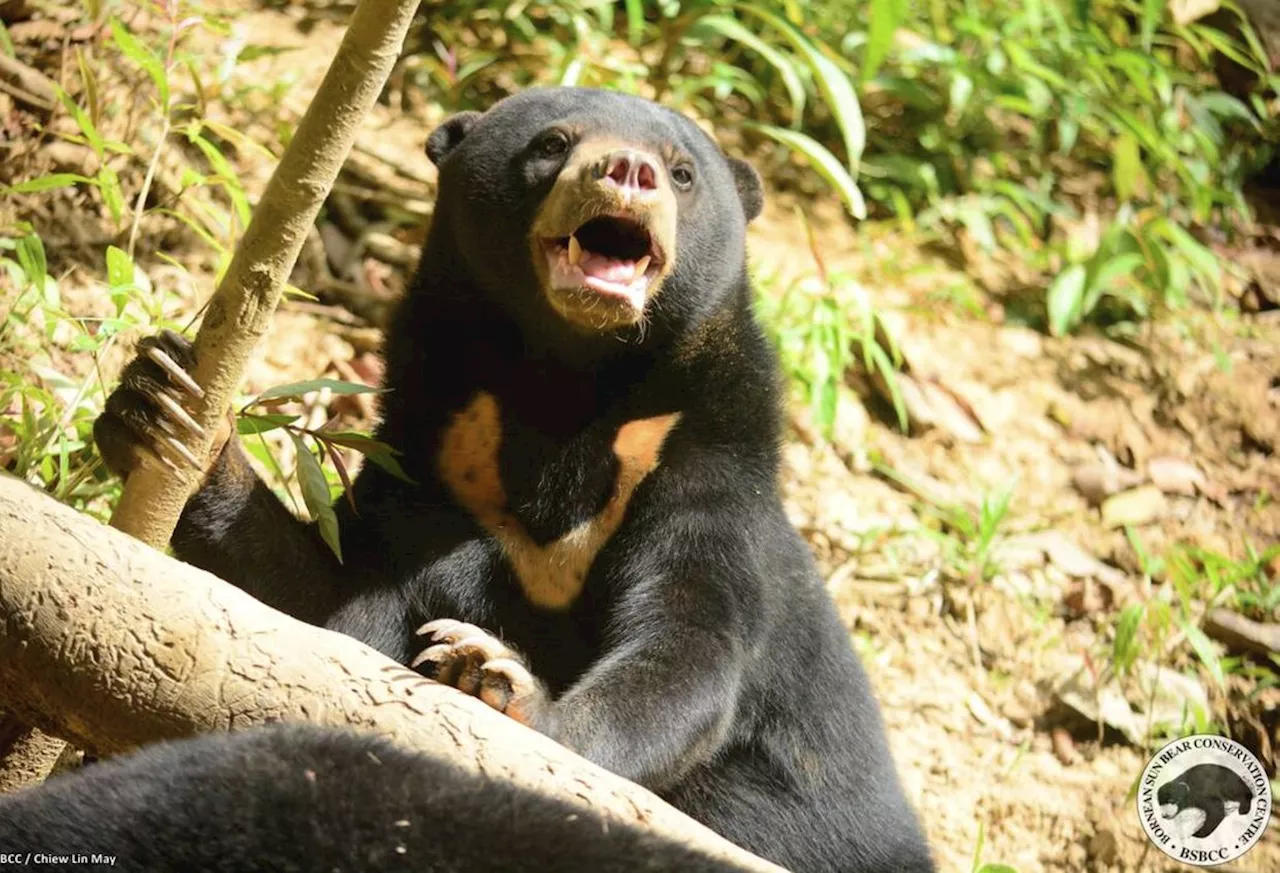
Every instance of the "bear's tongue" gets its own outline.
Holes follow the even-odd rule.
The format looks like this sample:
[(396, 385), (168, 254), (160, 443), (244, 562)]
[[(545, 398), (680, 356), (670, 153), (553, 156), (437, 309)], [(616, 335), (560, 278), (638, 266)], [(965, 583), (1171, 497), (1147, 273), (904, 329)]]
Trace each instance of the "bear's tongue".
[(623, 285), (629, 284), (642, 275), (648, 264), (649, 258), (644, 258), (643, 266), (640, 261), (614, 259), (609, 256), (583, 250), (577, 265), (586, 276), (607, 282)]

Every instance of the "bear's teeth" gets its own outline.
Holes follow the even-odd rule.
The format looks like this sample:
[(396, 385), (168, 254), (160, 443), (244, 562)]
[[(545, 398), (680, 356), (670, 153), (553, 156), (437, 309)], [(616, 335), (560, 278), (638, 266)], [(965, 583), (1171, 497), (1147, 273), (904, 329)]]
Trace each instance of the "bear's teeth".
[(635, 263), (634, 270), (635, 275), (639, 276), (643, 276), (647, 269), (651, 260), (651, 256), (647, 255), (640, 259)]
[(580, 263), (582, 256), (582, 248), (575, 236), (570, 235), (568, 245), (568, 260), (570, 264), (576, 266)]

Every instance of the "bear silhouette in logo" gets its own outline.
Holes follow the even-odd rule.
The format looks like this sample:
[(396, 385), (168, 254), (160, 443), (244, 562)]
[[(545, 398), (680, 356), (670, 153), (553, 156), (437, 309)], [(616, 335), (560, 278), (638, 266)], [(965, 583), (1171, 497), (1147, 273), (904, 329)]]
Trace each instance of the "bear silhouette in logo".
[(1195, 810), (1204, 813), (1204, 820), (1191, 836), (1200, 840), (1212, 834), (1226, 817), (1228, 811), (1248, 813), (1253, 799), (1253, 794), (1243, 779), (1229, 768), (1216, 764), (1199, 764), (1190, 768), (1172, 780), (1160, 786), (1157, 792), (1157, 798), (1164, 819), (1173, 819), (1186, 810)]

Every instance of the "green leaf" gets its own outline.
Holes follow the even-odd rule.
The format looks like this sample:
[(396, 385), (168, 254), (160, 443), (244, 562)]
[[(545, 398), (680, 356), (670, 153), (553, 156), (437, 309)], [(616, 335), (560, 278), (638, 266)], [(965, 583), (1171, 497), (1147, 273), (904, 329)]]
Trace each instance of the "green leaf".
[(93, 184), (94, 180), (79, 174), (69, 173), (54, 173), (28, 180), (10, 188), (13, 193), (24, 194), (35, 193), (72, 186), (83, 183)]
[(108, 283), (114, 288), (132, 287), (134, 283), (134, 264), (128, 253), (113, 245), (107, 247), (106, 262)]
[(1140, 254), (1128, 252), (1117, 255), (1101, 264), (1086, 282), (1086, 292), (1082, 313), (1090, 312), (1103, 294), (1114, 292), (1119, 280), (1130, 276), (1146, 262)]
[(644, 3), (640, 0), (625, 0), (628, 42), (631, 46), (636, 47), (640, 46), (644, 36), (645, 26)]
[(1142, 164), (1139, 146), (1136, 137), (1129, 133), (1123, 133), (1117, 139), (1114, 146), (1113, 171), (1113, 182), (1117, 195), (1121, 201), (1130, 200), (1138, 191), (1139, 185), (1145, 182), (1145, 171)]
[(972, 202), (966, 201), (956, 211), (956, 218), (961, 222), (977, 244), (985, 251), (993, 251), (997, 246), (994, 229), (990, 219), (982, 207)]
[(388, 444), (377, 440), (363, 433), (348, 431), (326, 432), (321, 434), (322, 438), (333, 443), (361, 452), (368, 461), (382, 468), (393, 476), (406, 482), (415, 482), (404, 471), (395, 456), (401, 453)]
[(1191, 265), (1206, 280), (1216, 284), (1220, 277), (1221, 267), (1217, 256), (1183, 228), (1168, 220), (1162, 218), (1156, 228), (1157, 232), (1169, 241), (1174, 247)]
[(331, 549), (341, 563), (342, 557), (337, 519), (333, 509), (327, 480), (319, 463), (305, 443), (297, 434), (290, 434), (296, 448), (297, 460), (296, 474), (305, 503), (312, 518), (316, 523), (322, 538)]
[(1256, 129), (1262, 129), (1257, 116), (1243, 103), (1239, 99), (1220, 91), (1214, 91), (1198, 95), (1198, 102), (1211, 113), (1222, 118), (1232, 118), (1244, 121)]
[(791, 60), (742, 24), (736, 19), (728, 16), (710, 15), (699, 19), (691, 30), (695, 28), (705, 28), (716, 32), (726, 38), (738, 42), (757, 53), (777, 70), (788, 93), (791, 107), (792, 127), (799, 127), (806, 103), (806, 94), (803, 81)]
[(1145, 613), (1144, 604), (1134, 604), (1124, 609), (1117, 618), (1113, 648), (1113, 660), (1118, 671), (1124, 672), (1132, 665), (1138, 654), (1136, 643), (1137, 633)]
[(109, 22), (114, 41), (123, 53), (145, 71), (154, 83), (160, 96), (160, 105), (167, 112), (169, 105), (169, 87), (167, 75), (162, 61), (127, 30), (114, 16)]
[(380, 452), (392, 454), (400, 453), (389, 444), (378, 440), (369, 434), (357, 431), (324, 431), (321, 435), (327, 441), (363, 452)]
[(1219, 688), (1225, 690), (1225, 679), (1222, 665), (1213, 644), (1199, 627), (1188, 622), (1184, 626), (1184, 632), (1189, 643), (1199, 659), (1207, 668), (1215, 683)]
[(104, 164), (100, 169), (97, 175), (97, 183), (105, 204), (114, 221), (119, 221), (123, 215), (124, 209), (124, 195), (116, 171), (110, 167)]
[(243, 435), (262, 434), (288, 425), (298, 419), (298, 415), (275, 413), (264, 414), (242, 413), (236, 419), (237, 433)]
[(899, 0), (871, 0), (866, 49), (864, 54), (860, 78), (864, 83), (872, 79), (886, 57), (893, 41), (894, 34), (901, 20), (902, 9)]
[(247, 227), (251, 217), (251, 208), (245, 195), (238, 176), (230, 163), (215, 145), (202, 135), (194, 125), (187, 132), (188, 139), (204, 154), (214, 172), (222, 181), (235, 209), (241, 227)]
[(259, 395), (249, 404), (275, 399), (299, 399), (307, 393), (327, 389), (334, 394), (345, 395), (372, 393), (381, 393), (382, 389), (375, 388), (362, 384), (326, 378), (318, 378), (273, 387)]
[(1056, 276), (1047, 293), (1047, 306), (1051, 333), (1056, 336), (1062, 336), (1070, 332), (1085, 314), (1083, 310), (1086, 270), (1082, 264), (1074, 264)]
[(1017, 869), (1007, 865), (1001, 864), (987, 863), (978, 868), (977, 873), (1018, 873)]
[(963, 112), (974, 90), (974, 83), (972, 78), (961, 72), (957, 71), (952, 74), (949, 90), (949, 103), (951, 111), (958, 115)]
[(787, 146), (805, 158), (836, 191), (844, 202), (846, 207), (855, 218), (862, 219), (866, 218), (866, 206), (863, 197), (854, 180), (835, 156), (816, 140), (800, 132), (765, 124), (749, 123), (748, 126)]
[(101, 121), (101, 106), (97, 78), (92, 68), (87, 61), (84, 51), (77, 47), (76, 52), (77, 60), (89, 115), (95, 125)]
[(882, 347), (874, 341), (864, 346), (867, 355), (875, 369), (879, 371), (890, 393), (891, 401), (899, 427), (902, 433), (907, 433), (909, 429), (909, 421), (904, 398), (898, 380), (898, 370)]
[(103, 157), (105, 146), (104, 140), (90, 117), (61, 87), (55, 86), (60, 100), (69, 113), (73, 117), (86, 140), (99, 158)]
[(804, 58), (812, 70), (817, 86), (842, 133), (850, 176), (855, 175), (865, 147), (866, 131), (860, 105), (850, 79), (839, 66), (820, 51), (802, 34), (785, 20), (765, 8), (749, 4), (737, 4), (737, 8), (764, 21), (779, 31)]
[(47, 266), (47, 260), (42, 241), (37, 234), (29, 234), (17, 240), (16, 249), (16, 255), (19, 263), (28, 281), (43, 294), (46, 289), (48, 277)]

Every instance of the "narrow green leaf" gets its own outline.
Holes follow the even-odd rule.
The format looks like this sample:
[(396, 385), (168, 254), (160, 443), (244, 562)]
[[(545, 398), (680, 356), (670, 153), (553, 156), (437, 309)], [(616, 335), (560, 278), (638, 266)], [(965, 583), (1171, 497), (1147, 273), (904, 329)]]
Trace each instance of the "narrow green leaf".
[(312, 518), (316, 522), (322, 538), (341, 562), (342, 556), (336, 515), (333, 510), (328, 483), (320, 464), (305, 443), (297, 434), (290, 434), (295, 445), (297, 457), (296, 475), (305, 503)]
[(167, 112), (169, 105), (169, 86), (166, 72), (162, 61), (126, 29), (114, 16), (110, 21), (113, 39), (122, 52), (146, 72), (155, 85), (160, 96), (160, 105)]
[(280, 413), (259, 414), (253, 413), (243, 413), (238, 416), (236, 422), (237, 432), (242, 435), (262, 434), (286, 426), (297, 420), (300, 416)]
[(839, 66), (813, 45), (804, 35), (785, 20), (767, 9), (751, 4), (735, 4), (737, 8), (764, 21), (779, 31), (796, 50), (803, 56), (813, 72), (816, 84), (842, 133), (850, 176), (855, 176), (866, 143), (866, 129), (860, 105), (850, 79)]
[(644, 36), (645, 26), (644, 5), (642, 0), (625, 0), (628, 40), (629, 44), (634, 47), (640, 46)]
[(838, 193), (849, 211), (855, 218), (862, 219), (866, 217), (865, 201), (854, 180), (835, 156), (817, 141), (800, 132), (765, 124), (750, 123), (748, 126), (787, 146), (805, 158)]
[(35, 193), (72, 186), (83, 183), (93, 184), (94, 180), (79, 174), (69, 173), (56, 173), (39, 177), (22, 182), (8, 189), (15, 193), (24, 194)]
[(101, 121), (101, 106), (97, 78), (93, 70), (89, 65), (83, 50), (77, 47), (76, 51), (77, 61), (84, 90), (90, 118), (95, 125)]
[(1145, 607), (1141, 604), (1134, 604), (1124, 609), (1117, 618), (1113, 648), (1113, 660), (1117, 670), (1123, 673), (1131, 666), (1138, 654), (1136, 643), (1137, 632), (1145, 614)]
[(1047, 293), (1047, 306), (1051, 333), (1056, 336), (1062, 336), (1070, 332), (1085, 314), (1083, 310), (1086, 272), (1084, 265), (1074, 264), (1055, 277)]
[(864, 83), (872, 79), (887, 55), (900, 20), (901, 5), (898, 0), (871, 0), (868, 26), (867, 43), (860, 72), (860, 78)]
[(370, 461), (401, 480), (412, 483), (414, 480), (407, 476), (395, 456), (402, 454), (390, 445), (363, 433), (352, 431), (334, 431), (321, 434), (325, 440), (360, 452)]
[(1168, 240), (1202, 277), (1216, 284), (1220, 276), (1221, 268), (1218, 257), (1183, 228), (1171, 221), (1161, 220), (1158, 226), (1159, 233)]
[(59, 87), (55, 86), (60, 100), (68, 112), (76, 122), (86, 141), (99, 157), (103, 156), (105, 145), (103, 138), (90, 117), (64, 90)]
[(123, 192), (116, 171), (103, 163), (97, 175), (97, 184), (106, 206), (114, 221), (118, 222), (123, 215), (125, 206)]
[(374, 393), (380, 393), (382, 389), (375, 388), (361, 384), (327, 378), (318, 378), (273, 387), (259, 395), (252, 403), (257, 403), (274, 399), (300, 399), (302, 395), (327, 388), (334, 394), (344, 395)]
[(1141, 37), (1142, 46), (1145, 51), (1150, 51), (1152, 47), (1152, 41), (1157, 28), (1163, 18), (1166, 0), (1142, 0)]
[(1190, 623), (1185, 623), (1184, 630), (1188, 642), (1201, 662), (1205, 665), (1218, 688), (1225, 690), (1225, 680), (1223, 668), (1214, 645), (1199, 627)]
[(17, 240), (16, 249), (16, 255), (19, 263), (29, 282), (37, 289), (43, 293), (48, 283), (47, 260), (42, 241), (39, 236), (33, 233), (25, 236)]
[(779, 73), (790, 100), (792, 127), (799, 127), (806, 103), (805, 87), (799, 73), (790, 59), (734, 18), (720, 15), (709, 15), (699, 19), (694, 28), (705, 28), (713, 31), (728, 39), (738, 42), (760, 55)]
[(898, 370), (894, 365), (885, 351), (878, 343), (873, 342), (864, 346), (867, 355), (871, 360), (873, 365), (880, 373), (890, 393), (891, 401), (899, 427), (902, 433), (909, 433), (909, 420), (904, 399), (898, 379)]
[(1114, 187), (1118, 197), (1122, 201), (1130, 200), (1137, 193), (1139, 184), (1143, 181), (1145, 175), (1141, 160), (1140, 150), (1136, 137), (1129, 133), (1123, 133), (1115, 141), (1112, 174)]

